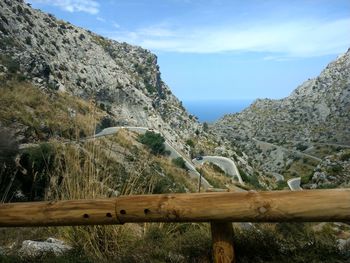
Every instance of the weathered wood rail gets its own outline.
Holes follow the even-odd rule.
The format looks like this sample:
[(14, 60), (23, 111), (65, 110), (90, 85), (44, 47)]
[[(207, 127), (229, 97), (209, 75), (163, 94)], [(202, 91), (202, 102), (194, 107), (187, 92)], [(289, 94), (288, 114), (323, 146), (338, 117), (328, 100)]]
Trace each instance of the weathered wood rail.
[(247, 192), (233, 192), (177, 194), (143, 195), (124, 196), (108, 199), (84, 200), (76, 200), (41, 202), (11, 203), (0, 204), (0, 227), (47, 226), (115, 224), (146, 222), (209, 222), (213, 221), (230, 222), (281, 222), (294, 221), (319, 222), (334, 221), (338, 222), (350, 221), (350, 189), (332, 189), (328, 190), (282, 191), (260, 192), (251, 191)]
[(187, 194), (137, 195), (95, 200), (76, 200), (41, 202), (11, 203), (0, 204), (0, 227), (51, 226), (94, 225), (153, 222), (211, 222), (215, 254), (219, 262), (219, 255), (223, 251), (215, 253), (215, 250), (223, 249), (225, 253), (230, 254), (230, 262), (234, 262), (234, 253), (230, 238), (232, 231), (232, 225), (228, 222), (293, 222), (297, 221), (312, 222), (350, 222), (350, 189), (332, 189), (330, 190), (280, 191), (264, 192), (222, 192)]

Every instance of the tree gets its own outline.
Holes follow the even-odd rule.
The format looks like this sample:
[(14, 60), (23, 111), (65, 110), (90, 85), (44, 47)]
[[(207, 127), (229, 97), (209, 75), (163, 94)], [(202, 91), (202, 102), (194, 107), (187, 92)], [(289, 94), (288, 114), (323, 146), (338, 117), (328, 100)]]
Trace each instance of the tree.
[(139, 140), (141, 143), (146, 145), (150, 149), (153, 154), (164, 154), (166, 153), (164, 144), (165, 140), (159, 133), (152, 132), (150, 131), (146, 131), (146, 133), (144, 134), (139, 135)]
[(189, 138), (186, 142), (187, 145), (193, 148), (194, 146), (195, 148), (195, 143), (190, 139)]
[(207, 132), (209, 127), (208, 128), (208, 124), (209, 123), (205, 122), (203, 124), (203, 129), (206, 133)]

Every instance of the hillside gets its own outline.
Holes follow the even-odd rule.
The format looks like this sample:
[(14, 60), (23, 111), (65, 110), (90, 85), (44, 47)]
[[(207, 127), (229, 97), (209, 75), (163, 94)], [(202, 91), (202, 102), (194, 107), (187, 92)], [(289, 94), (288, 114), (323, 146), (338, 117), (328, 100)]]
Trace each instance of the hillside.
[[(168, 138), (175, 142), (194, 133), (199, 126), (195, 119), (189, 116), (179, 100), (175, 97), (161, 78), (156, 56), (145, 49), (107, 39), (84, 29), (74, 26), (67, 22), (57, 19), (52, 15), (33, 9), (22, 1), (7, 1), (0, 1), (0, 76), (3, 81), (10, 78), (11, 74), (17, 74), (20, 79), (32, 83), (45, 92), (61, 92), (71, 94), (86, 100), (90, 98), (105, 114), (104, 123), (110, 125), (141, 126), (157, 128)], [(177, 147), (182, 148), (182, 144), (178, 142)]]
[[(156, 56), (146, 49), (108, 39), (32, 8), (22, 0), (0, 0), (0, 203), (11, 202), (48, 201), (105, 198), (127, 195), (198, 192), (199, 178), (201, 178), (202, 192), (212, 187), (225, 191), (263, 190), (287, 188), (286, 183), (276, 185), (270, 174), (282, 172), (289, 160), (290, 174), (305, 168), (311, 171), (318, 167), (314, 181), (317, 188), (329, 182), (331, 174), (337, 181), (337, 185), (347, 183), (345, 179), (350, 165), (350, 151), (341, 148), (338, 152), (323, 144), (330, 135), (333, 147), (348, 141), (348, 127), (344, 121), (348, 120), (349, 101), (348, 54), (344, 56), (314, 84), (329, 95), (329, 85), (338, 103), (332, 103), (332, 98), (325, 100), (318, 93), (310, 94), (308, 84), (297, 93), (280, 102), (259, 101), (240, 115), (227, 116), (212, 127), (198, 123), (196, 117), (189, 115), (162, 79)], [(0, 262), (85, 262), (151, 263), (158, 262), (187, 263), (212, 263), (212, 246), (210, 223), (192, 223), (131, 223), (107, 226), (81, 226), (26, 228), (0, 228)], [(321, 224), (287, 223), (266, 224), (236, 223), (234, 227), (234, 243), (238, 262), (335, 262), (349, 262), (350, 226), (338, 223)], [(307, 115), (308, 121), (298, 122), (299, 128), (305, 125), (313, 137), (307, 138), (287, 122), (295, 112)], [(311, 159), (305, 159), (288, 151), (296, 147), (300, 149), (306, 146)], [(293, 135), (282, 134), (269, 123), (285, 118), (283, 129)], [(306, 97), (311, 101), (306, 110), (298, 110)], [(313, 126), (323, 119), (321, 132)], [(92, 218), (95, 214), (82, 214), (82, 219)], [(338, 86), (342, 83), (347, 87), (347, 92)], [(112, 211), (102, 214), (110, 219)], [(279, 142), (285, 138), (293, 138), (288, 141)], [(141, 213), (150, 212), (148, 208)]]
[[(212, 126), (212, 132), (229, 140), (249, 157), (257, 172), (268, 177), (276, 173), (286, 177), (303, 176), (313, 176), (316, 168), (320, 161), (326, 156), (347, 148), (350, 144), (350, 91), (350, 49), (325, 68), (318, 77), (306, 81), (301, 85), (289, 96), (281, 100), (261, 99), (256, 100), (252, 105), (240, 113), (226, 115)], [(349, 170), (344, 169), (343, 180), (333, 179), (333, 184), (348, 183)]]

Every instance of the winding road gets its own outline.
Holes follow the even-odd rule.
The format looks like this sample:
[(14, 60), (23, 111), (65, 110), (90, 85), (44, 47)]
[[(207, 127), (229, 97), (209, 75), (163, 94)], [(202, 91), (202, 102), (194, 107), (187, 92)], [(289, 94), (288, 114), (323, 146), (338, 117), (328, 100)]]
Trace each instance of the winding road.
[(277, 145), (267, 142), (259, 140), (255, 138), (252, 138), (252, 140), (253, 140), (257, 143), (263, 144), (267, 145), (271, 147), (279, 148), (286, 152), (292, 152), (317, 161), (320, 162), (323, 160), (317, 157), (309, 154), (308, 154), (295, 150), (288, 149), (282, 146)]
[[(170, 152), (170, 153), (169, 157), (173, 159), (174, 158), (182, 157), (184, 160), (190, 176), (192, 178), (198, 179), (201, 178), (201, 186), (205, 189), (212, 188), (212, 185), (197, 171), (192, 163), (185, 158), (187, 157), (184, 156), (171, 145), (170, 145), (168, 141), (164, 141), (165, 148), (166, 150)], [(145, 131), (153, 131), (153, 132), (161, 134), (159, 131), (147, 128), (148, 127), (138, 127), (126, 126), (123, 126), (119, 127), (112, 127), (106, 128), (101, 131), (91, 138), (96, 138), (115, 134), (116, 133), (121, 129), (127, 129), (127, 130), (136, 132), (140, 134), (143, 134), (147, 132)]]
[(300, 185), (301, 183), (301, 178), (299, 177), (297, 178), (293, 178), (288, 180), (287, 183), (291, 191), (296, 191), (303, 190)]
[(231, 177), (236, 177), (241, 185), (244, 185), (244, 183), (234, 161), (228, 158), (220, 156), (205, 156), (201, 157), (204, 159), (200, 160), (194, 159), (191, 161), (196, 164), (201, 164), (201, 165), (206, 162), (209, 162), (214, 164), (218, 166), (228, 175), (233, 176)]

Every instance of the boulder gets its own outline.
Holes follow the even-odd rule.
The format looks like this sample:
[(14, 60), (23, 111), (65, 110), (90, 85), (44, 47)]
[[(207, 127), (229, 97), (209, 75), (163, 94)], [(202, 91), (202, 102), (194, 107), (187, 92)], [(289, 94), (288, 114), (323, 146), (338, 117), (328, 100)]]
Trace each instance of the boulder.
[(62, 241), (54, 238), (49, 238), (45, 241), (38, 241), (26, 240), (22, 242), (22, 246), (19, 251), (19, 254), (23, 256), (27, 256), (32, 257), (38, 256), (49, 253), (52, 253), (56, 255), (60, 255), (72, 249), (72, 247), (66, 244)]
[(348, 250), (350, 250), (350, 238), (348, 239), (338, 239), (337, 242), (338, 249), (341, 251)]

